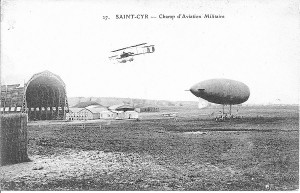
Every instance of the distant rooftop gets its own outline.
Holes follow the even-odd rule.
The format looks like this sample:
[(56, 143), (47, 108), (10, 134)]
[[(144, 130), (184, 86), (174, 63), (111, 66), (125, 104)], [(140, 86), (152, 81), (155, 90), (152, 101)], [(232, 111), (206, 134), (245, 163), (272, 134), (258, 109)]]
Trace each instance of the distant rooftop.
[(74, 106), (72, 107), (79, 108), (85, 108), (92, 105), (100, 105), (100, 104), (94, 101), (87, 101), (85, 102), (81, 102), (77, 104)]
[(69, 108), (69, 111), (73, 113), (76, 113), (84, 109), (85, 108)]
[(103, 107), (101, 108), (85, 108), (88, 110), (92, 112), (93, 113), (98, 113), (102, 112), (107, 111), (107, 108)]
[(120, 104), (118, 105), (114, 105), (109, 107), (110, 110), (122, 111), (126, 111), (133, 110), (136, 108), (131, 105), (125, 104)]

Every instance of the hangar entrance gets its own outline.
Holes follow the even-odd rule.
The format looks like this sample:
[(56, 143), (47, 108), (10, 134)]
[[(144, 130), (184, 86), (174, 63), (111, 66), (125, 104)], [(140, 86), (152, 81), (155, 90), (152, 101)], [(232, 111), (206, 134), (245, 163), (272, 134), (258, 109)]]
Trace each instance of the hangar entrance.
[(59, 76), (52, 73), (48, 71), (45, 71), (34, 75), (28, 82), (25, 86), (25, 94), (23, 103), (23, 107), (28, 115), (28, 120), (60, 120), (65, 119), (66, 112), (68, 112), (68, 104), (66, 92), (65, 85), (61, 78)]

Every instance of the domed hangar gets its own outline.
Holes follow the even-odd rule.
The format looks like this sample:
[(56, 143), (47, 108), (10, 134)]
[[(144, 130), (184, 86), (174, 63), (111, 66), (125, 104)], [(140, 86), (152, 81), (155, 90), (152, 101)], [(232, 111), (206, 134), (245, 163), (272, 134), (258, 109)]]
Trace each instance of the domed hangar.
[(69, 110), (65, 84), (61, 78), (57, 75), (52, 73), (49, 71), (44, 71), (33, 75), (29, 81), (25, 84), (24, 89), (22, 112), (28, 113), (28, 120), (59, 120), (64, 119), (66, 114)]

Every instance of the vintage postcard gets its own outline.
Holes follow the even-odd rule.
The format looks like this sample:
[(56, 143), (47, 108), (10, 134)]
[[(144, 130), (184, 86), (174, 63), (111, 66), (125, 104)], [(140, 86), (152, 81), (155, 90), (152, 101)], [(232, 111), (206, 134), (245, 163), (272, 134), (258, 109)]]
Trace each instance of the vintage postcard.
[(299, 100), (300, 24), (299, 1), (293, 0), (217, 0), (213, 1), (179, 0), (150, 1), (142, 0), (85, 0), (31, 0), (25, 1), (1, 0), (1, 101), (0, 105), (1, 123), (1, 151), (0, 182), (2, 191), (43, 191), (80, 190), (89, 191), (254, 191), (299, 190)]

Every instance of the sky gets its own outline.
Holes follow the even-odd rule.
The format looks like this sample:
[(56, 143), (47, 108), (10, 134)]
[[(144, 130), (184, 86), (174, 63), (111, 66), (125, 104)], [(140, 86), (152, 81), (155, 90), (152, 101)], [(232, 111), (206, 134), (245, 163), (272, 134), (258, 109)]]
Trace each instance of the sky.
[[(81, 1), (77, 0), (9, 1), (3, 0), (1, 8), (1, 77), (2, 84), (26, 83), (33, 74), (46, 70), (50, 71), (60, 76), (65, 83), (68, 97), (118, 97), (174, 100), (197, 101), (196, 97), (186, 90), (196, 83), (207, 79), (218, 78), (226, 78), (240, 81), (249, 86), (251, 94), (247, 103), (261, 104), (278, 102), (288, 104), (296, 104), (299, 100), (300, 28), (299, 1), (276, 0), (264, 1), (247, 0), (239, 1), (226, 0), (202, 1), (174, 1), (168, 0), (162, 1), (154, 0), (150, 1), (136, 0), (123, 1), (119, 0), (93, 0)], [(111, 51), (142, 43), (155, 44), (155, 53), (136, 56), (132, 62), (118, 63), (112, 61), (107, 58), (112, 55)], [(116, 19), (116, 14), (147, 14), (151, 17), (157, 17), (146, 19)], [(159, 18), (160, 13), (166, 16), (182, 14), (201, 15), (200, 19), (182, 19)], [(225, 15), (222, 19), (203, 18), (204, 14)], [(111, 19), (104, 20), (103, 16), (107, 16)]]

